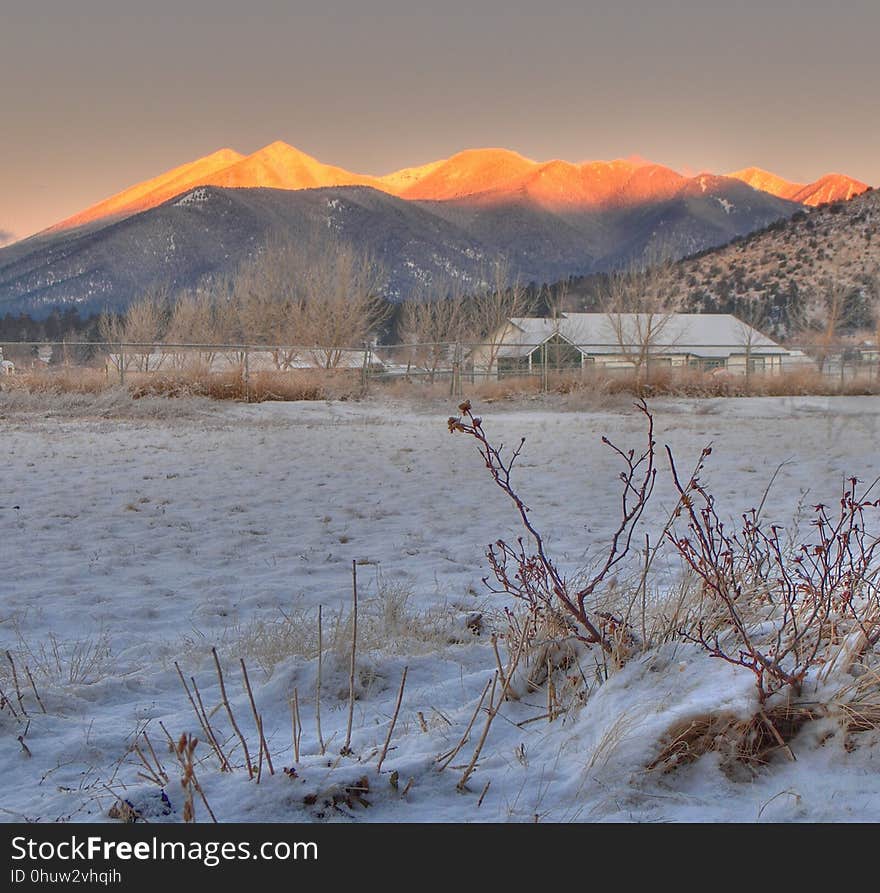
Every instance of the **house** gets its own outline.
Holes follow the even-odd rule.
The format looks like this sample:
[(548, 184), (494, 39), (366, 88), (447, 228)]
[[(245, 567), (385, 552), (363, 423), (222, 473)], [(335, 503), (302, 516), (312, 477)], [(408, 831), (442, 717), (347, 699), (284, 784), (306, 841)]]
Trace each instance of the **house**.
[(760, 373), (779, 374), (789, 351), (741, 320), (726, 314), (636, 313), (564, 313), (555, 318), (523, 317), (512, 318), (484, 344), (475, 348), (471, 355), (474, 372), (494, 376), (529, 374), (545, 371), (568, 371), (600, 366), (609, 370), (688, 367), (706, 371), (723, 370), (733, 374)]

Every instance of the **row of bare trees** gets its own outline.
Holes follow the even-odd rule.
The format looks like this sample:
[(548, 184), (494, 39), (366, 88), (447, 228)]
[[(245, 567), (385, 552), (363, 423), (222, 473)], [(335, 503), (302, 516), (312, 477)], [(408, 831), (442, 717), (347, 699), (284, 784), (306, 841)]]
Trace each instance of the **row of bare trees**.
[[(191, 362), (192, 353), (167, 349), (168, 345), (266, 345), (278, 369), (290, 368), (306, 350), (311, 365), (327, 369), (338, 368), (345, 352), (371, 342), (390, 313), (383, 296), (388, 274), (374, 258), (323, 230), (296, 240), (285, 234), (271, 235), (257, 256), (231, 275), (214, 280), (209, 286), (174, 296), (163, 286), (154, 286), (122, 316), (107, 314), (100, 321), (101, 338), (111, 344), (143, 344), (144, 350), (133, 357), (140, 371), (149, 371), (159, 362), (174, 365)], [(535, 314), (540, 303), (553, 319), (571, 309), (565, 287), (539, 292), (520, 283), (507, 263), (498, 260), (473, 281), (423, 287), (406, 296), (399, 313), (398, 331), (403, 362), (429, 379), (461, 360), (462, 345), (480, 344), (484, 367), (493, 371), (512, 331), (508, 320)], [(685, 308), (671, 255), (657, 250), (644, 265), (610, 274), (599, 300), (620, 353), (639, 375), (648, 370), (653, 356), (675, 344), (674, 316)], [(852, 290), (833, 278), (823, 285), (818, 309), (796, 334), (822, 369), (843, 343), (841, 333), (853, 324)], [(738, 305), (747, 373), (751, 370), (750, 355), (768, 322), (767, 307), (757, 298)], [(866, 289), (873, 283), (874, 303), (880, 306), (880, 271), (866, 278)], [(199, 361), (210, 367), (215, 351), (199, 349)], [(876, 313), (877, 339), (880, 343), (880, 312)]]
[[(328, 369), (337, 367), (345, 350), (365, 343), (387, 315), (387, 306), (381, 296), (386, 277), (383, 268), (371, 256), (325, 234), (296, 241), (280, 236), (271, 236), (256, 258), (243, 264), (233, 275), (214, 280), (209, 287), (178, 294), (174, 300), (165, 286), (154, 286), (128, 308), (125, 315), (105, 314), (99, 322), (100, 337), (110, 344), (135, 344), (144, 346), (135, 353), (138, 371), (151, 371), (149, 363), (190, 363), (193, 351), (174, 350), (167, 346), (206, 345), (266, 345), (279, 369), (289, 367), (296, 358), (295, 354), (305, 349), (313, 365)], [(199, 361), (210, 367), (216, 350), (199, 349)]]
[(482, 278), (483, 289), (475, 294), (466, 294), (462, 285), (453, 286), (451, 293), (444, 295), (433, 294), (428, 290), (411, 295), (402, 305), (399, 335), (405, 349), (406, 365), (426, 374), (431, 382), (439, 370), (461, 360), (453, 354), (464, 345), (481, 344), (487, 352), (486, 366), (494, 369), (499, 353), (509, 335), (509, 320), (533, 314), (539, 297), (519, 282), (505, 262), (498, 260)]
[[(234, 354), (230, 345), (267, 346), (278, 369), (288, 368), (305, 354), (313, 367), (337, 369), (345, 353), (372, 341), (391, 311), (383, 296), (388, 274), (370, 255), (326, 233), (316, 233), (299, 240), (273, 235), (255, 258), (242, 265), (233, 275), (211, 281), (210, 286), (172, 296), (167, 286), (155, 285), (121, 315), (105, 313), (99, 323), (100, 337), (110, 345), (128, 345), (128, 361), (139, 371), (150, 372), (158, 366), (190, 365), (194, 356), (209, 369), (218, 349)], [(406, 297), (400, 312), (399, 328), (408, 365), (432, 377), (452, 360), (455, 344), (488, 341), (494, 345), (493, 360), (504, 339), (503, 330), (511, 317), (528, 315), (536, 308), (533, 292), (516, 281), (507, 264), (500, 260), (478, 279), (478, 294), (465, 295), (464, 286), (424, 288)]]

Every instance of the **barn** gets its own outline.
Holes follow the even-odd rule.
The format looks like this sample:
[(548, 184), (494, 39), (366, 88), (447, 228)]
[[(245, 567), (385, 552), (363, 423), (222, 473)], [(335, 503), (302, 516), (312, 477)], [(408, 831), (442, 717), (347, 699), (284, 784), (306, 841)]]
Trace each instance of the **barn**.
[(723, 370), (733, 374), (779, 374), (790, 352), (744, 321), (726, 314), (642, 313), (564, 313), (555, 317), (517, 317), (510, 320), (471, 353), (474, 372), (495, 376), (529, 374), (545, 369), (561, 372), (600, 366), (609, 370), (626, 370), (668, 367), (687, 367), (707, 371)]

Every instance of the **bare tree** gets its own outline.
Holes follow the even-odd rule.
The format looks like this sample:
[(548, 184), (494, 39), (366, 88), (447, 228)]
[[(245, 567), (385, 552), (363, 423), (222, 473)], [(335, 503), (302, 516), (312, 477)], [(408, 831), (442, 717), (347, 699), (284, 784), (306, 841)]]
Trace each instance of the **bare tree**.
[[(205, 291), (191, 291), (180, 294), (171, 309), (167, 327), (165, 331), (164, 342), (172, 347), (166, 349), (175, 368), (186, 368), (195, 365), (210, 370), (216, 351), (206, 346), (218, 342), (215, 309), (217, 305)], [(200, 347), (180, 347), (183, 345), (199, 345)]]
[(382, 266), (369, 254), (324, 233), (300, 246), (300, 274), (296, 287), (296, 306), (303, 343), (309, 347), (309, 353), (315, 365), (326, 370), (340, 367), (347, 351), (363, 347), (388, 315), (388, 307), (381, 294), (387, 277)]
[(626, 361), (632, 364), (640, 378), (649, 371), (651, 360), (658, 352), (673, 345), (677, 338), (673, 336), (671, 322), (681, 305), (680, 293), (674, 287), (672, 260), (661, 255), (647, 267), (634, 266), (610, 274), (601, 302), (617, 346)]
[[(161, 284), (154, 284), (142, 296), (128, 307), (124, 315), (104, 313), (99, 320), (99, 333), (103, 341), (120, 347), (119, 359), (115, 361), (127, 369), (132, 367), (141, 372), (155, 371), (162, 364), (163, 355), (156, 353), (156, 347), (161, 340), (168, 317), (169, 297), (168, 288)], [(132, 345), (123, 349), (121, 345)]]
[(738, 345), (743, 347), (745, 356), (745, 373), (747, 391), (751, 381), (751, 377), (755, 370), (756, 363), (754, 357), (755, 350), (758, 345), (764, 342), (764, 337), (759, 329), (766, 325), (768, 317), (766, 305), (758, 300), (749, 300), (738, 304), (735, 309), (735, 316), (738, 322), (736, 327), (738, 338)]
[(243, 320), (243, 314), (236, 290), (237, 273), (212, 280), (209, 288), (212, 299), (212, 329), (216, 342), (226, 346), (222, 354), (232, 366), (242, 366), (245, 361), (246, 326)]
[(880, 264), (875, 264), (873, 268), (865, 274), (865, 285), (867, 292), (874, 324), (874, 349), (876, 361), (876, 377), (880, 380)]
[(235, 333), (235, 340), (250, 344), (266, 345), (270, 348), (274, 363), (278, 369), (289, 369), (299, 356), (299, 347), (308, 341), (303, 303), (303, 285), (308, 275), (308, 266), (311, 252), (308, 247), (288, 233), (271, 232), (256, 257), (243, 264), (232, 279), (230, 300), (224, 312), (226, 328)]
[(466, 329), (470, 337), (480, 341), (480, 365), (488, 372), (495, 370), (499, 354), (512, 335), (511, 319), (527, 316), (534, 311), (535, 300), (528, 290), (511, 272), (510, 265), (504, 260), (497, 260), (484, 280), (490, 284), (487, 290), (471, 299), (468, 305)]
[(430, 382), (434, 382), (437, 372), (453, 360), (451, 353), (454, 349), (453, 345), (460, 342), (467, 334), (467, 307), (460, 290), (456, 287), (451, 295), (440, 297), (422, 291), (411, 295), (402, 305), (400, 330), (403, 343), (407, 345), (407, 368), (414, 367), (424, 373)]
[[(819, 371), (824, 372), (830, 359), (836, 350), (842, 347), (840, 338), (841, 330), (848, 323), (849, 305), (848, 299), (851, 290), (845, 282), (839, 270), (835, 269), (819, 288), (818, 295), (821, 316), (816, 327), (815, 323), (810, 332), (804, 333), (806, 343), (813, 347), (813, 354)], [(841, 374), (843, 374), (843, 358), (841, 349)]]
[(558, 320), (564, 317), (565, 313), (573, 309), (571, 306), (570, 284), (568, 280), (563, 280), (553, 286), (545, 286), (542, 290), (539, 296), (547, 308), (549, 317), (554, 320)]
[(359, 349), (385, 317), (387, 309), (381, 296), (386, 277), (383, 269), (372, 257), (324, 230), (314, 230), (301, 237), (285, 233), (271, 233), (257, 256), (245, 263), (220, 286), (215, 317), (224, 341), (232, 344), (267, 345), (278, 368), (289, 368), (299, 356), (306, 355), (319, 367), (329, 369), (339, 367), (347, 349)]

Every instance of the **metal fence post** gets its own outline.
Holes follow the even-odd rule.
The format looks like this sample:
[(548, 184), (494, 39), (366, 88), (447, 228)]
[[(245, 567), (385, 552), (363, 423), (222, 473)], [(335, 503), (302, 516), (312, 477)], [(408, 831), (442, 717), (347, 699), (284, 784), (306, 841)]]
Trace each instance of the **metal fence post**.
[(244, 363), (243, 372), (245, 396), (245, 402), (250, 403), (250, 380), (249, 357), (250, 352), (248, 347), (245, 347), (244, 352)]
[(125, 358), (124, 345), (120, 344), (119, 347), (119, 371), (120, 385), (125, 386)]

